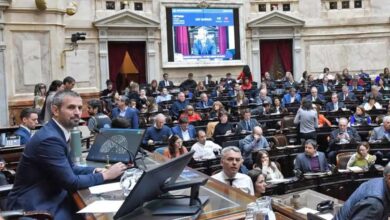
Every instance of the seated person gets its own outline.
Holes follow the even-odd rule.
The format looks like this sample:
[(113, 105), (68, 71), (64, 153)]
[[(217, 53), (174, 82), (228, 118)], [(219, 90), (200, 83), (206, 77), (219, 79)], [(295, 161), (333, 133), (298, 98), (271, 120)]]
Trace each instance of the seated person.
[(296, 157), (295, 161), (294, 170), (296, 170), (302, 173), (315, 172), (325, 172), (329, 171), (329, 166), (326, 158), (324, 153), (319, 151), (317, 151), (317, 144), (315, 140), (309, 139), (307, 140), (306, 140), (304, 144), (305, 148), (305, 152), (303, 153), (299, 153)]
[(144, 146), (156, 144), (154, 143), (158, 142), (166, 142), (168, 139), (172, 134), (171, 129), (167, 126), (165, 125), (166, 119), (165, 115), (164, 115), (160, 113), (155, 116), (155, 122), (153, 126), (147, 128), (143, 139), (142, 143)]
[(327, 93), (333, 90), (334, 88), (334, 87), (329, 81), (329, 80), (328, 76), (324, 76), (322, 80), (322, 82), (318, 87), (318, 92), (322, 94)]
[(130, 124), (129, 121), (124, 118), (117, 117), (119, 118), (114, 118), (111, 123), (111, 128), (130, 128)]
[(138, 129), (139, 125), (138, 120), (138, 116), (137, 111), (127, 106), (131, 103), (130, 102), (129, 99), (125, 96), (121, 95), (123, 96), (119, 96), (118, 103), (117, 101), (118, 107), (115, 107), (112, 111), (112, 118), (121, 117), (126, 119), (130, 122), (131, 128), (136, 129)]
[(358, 146), (355, 154), (352, 155), (347, 164), (347, 169), (351, 167), (359, 167), (363, 169), (364, 170), (368, 170), (371, 165), (374, 165), (376, 160), (376, 156), (374, 155), (370, 155), (369, 153), (370, 147), (368, 143), (367, 142), (363, 142), (359, 144), (358, 145)]
[(235, 130), (233, 126), (229, 121), (228, 123), (228, 113), (225, 111), (221, 111), (219, 114), (219, 121), (217, 125), (215, 126), (213, 136), (214, 139), (217, 144), (221, 145), (224, 140), (223, 139), (225, 138), (218, 137), (218, 136), (234, 134)]
[(260, 198), (266, 191), (266, 175), (261, 172), (261, 170), (253, 169), (248, 172), (248, 175), (251, 179), (254, 187), (255, 195), (256, 198)]
[(35, 109), (31, 108), (26, 108), (21, 111), (20, 116), (21, 123), (19, 128), (14, 132), (14, 134), (20, 137), (20, 145), (24, 145), (28, 143), (29, 142), (32, 135), (32, 132), (38, 124), (38, 113)]
[(279, 114), (284, 114), (288, 113), (288, 109), (283, 107), (282, 108), (281, 102), (279, 98), (274, 98), (274, 102), (273, 100), (274, 105), (271, 108), (271, 109), (270, 113)]
[(338, 99), (344, 102), (346, 101), (350, 101), (353, 102), (357, 101), (357, 97), (356, 96), (353, 92), (349, 91), (348, 86), (344, 85), (342, 88), (342, 93), (341, 91), (338, 95)]
[(285, 84), (283, 85), (285, 89), (287, 89), (292, 88), (297, 89), (298, 85), (298, 84), (294, 79), (291, 72), (286, 72), (285, 80), (287, 80), (283, 83)]
[(113, 88), (113, 84), (111, 80), (107, 79), (109, 80), (106, 80), (106, 86), (108, 87), (100, 92), (100, 97), (111, 97), (113, 96), (115, 92)]
[(234, 85), (234, 89), (233, 90), (229, 90), (228, 95), (230, 97), (236, 97), (240, 91), (242, 91), (241, 87), (238, 83)]
[(218, 98), (222, 97), (224, 93), (224, 91), (225, 89), (223, 85), (218, 85), (215, 90), (211, 93), (211, 97), (215, 99)]
[(296, 93), (296, 89), (294, 88), (290, 88), (289, 91), (289, 93), (284, 95), (282, 101), (282, 107), (286, 107), (284, 106), (289, 105), (295, 103), (299, 103), (301, 102), (301, 98), (300, 94)]
[(208, 97), (206, 93), (201, 93), (200, 98), (202, 99), (196, 104), (196, 108), (202, 109), (207, 108), (211, 108), (213, 105), (213, 101), (210, 99)]
[(193, 100), (194, 96), (193, 92), (188, 88), (185, 88), (183, 91), (183, 92), (185, 95), (186, 100), (190, 101)]
[(190, 149), (195, 151), (194, 157), (193, 155), (194, 160), (205, 160), (212, 159), (216, 158), (215, 153), (217, 153), (217, 154), (221, 151), (222, 147), (219, 145), (214, 143), (213, 141), (207, 140), (207, 137), (205, 131), (201, 130), (200, 129), (197, 133), (197, 138), (198, 142), (195, 143)]
[(259, 124), (256, 119), (252, 118), (251, 117), (251, 113), (250, 109), (245, 109), (243, 112), (241, 117), (242, 119), (238, 122), (237, 127), (237, 131), (235, 132), (240, 133), (251, 132), (255, 126), (258, 126)]
[(261, 170), (262, 174), (263, 174), (267, 177), (266, 178), (267, 181), (272, 180), (283, 179), (284, 177), (282, 173), (280, 171), (278, 167), (275, 162), (271, 161), (270, 161), (268, 152), (266, 151), (259, 151), (257, 155), (255, 163), (254, 162), (253, 168), (256, 169)]
[(221, 182), (229, 185), (233, 187), (238, 188), (247, 193), (254, 196), (254, 189), (253, 184), (249, 176), (238, 172), (243, 162), (240, 149), (234, 146), (230, 146), (223, 149), (221, 153), (221, 159), (222, 171), (216, 174), (211, 176), (213, 178)]
[(248, 77), (244, 77), (243, 80), (241, 87), (241, 89), (245, 91), (253, 89), (252, 88), (252, 83)]
[(163, 80), (160, 81), (158, 87), (161, 88), (172, 87), (174, 86), (173, 82), (168, 79), (169, 76), (168, 73), (164, 73), (163, 76)]
[(365, 111), (364, 107), (362, 106), (358, 106), (356, 107), (356, 111), (350, 118), (350, 125), (354, 126), (359, 125), (367, 125), (371, 124), (371, 118)]
[(227, 90), (232, 90), (236, 84), (237, 84), (235, 79), (231, 77), (233, 76), (232, 75), (229, 71), (227, 74), (226, 72), (226, 78), (224, 79), (225, 83), (225, 86)]
[(179, 124), (172, 128), (172, 134), (174, 135), (178, 135), (182, 140), (186, 141), (190, 140), (195, 139), (196, 133), (195, 127), (192, 125), (190, 125), (187, 117), (181, 117), (179, 120)]
[(100, 100), (89, 100), (88, 103), (88, 115), (89, 113), (90, 117), (88, 120), (88, 127), (91, 132), (98, 132), (102, 128), (110, 128), (111, 126), (111, 120), (108, 116), (103, 113), (102, 105)]
[(188, 73), (188, 78), (180, 84), (180, 87), (182, 90), (187, 89), (195, 89), (195, 88), (197, 85), (196, 81), (193, 78), (193, 73)]
[(349, 127), (348, 126), (348, 119), (344, 118), (340, 118), (339, 121), (338, 129), (333, 130), (330, 135), (328, 153), (328, 157), (330, 162), (334, 164), (336, 163), (336, 156), (339, 150), (340, 150), (340, 146), (337, 144), (345, 144), (349, 143), (360, 142), (361, 138), (359, 134), (355, 128)]
[(317, 104), (315, 105), (313, 105), (313, 106), (317, 112), (318, 118), (318, 127), (321, 128), (319, 127), (324, 127), (325, 125), (329, 127), (333, 126), (332, 125), (330, 121), (322, 114), (321, 115), (320, 110), (321, 106)]
[(371, 219), (380, 220), (387, 220), (389, 213), (389, 207), (390, 175), (390, 163), (384, 169), (383, 173), (383, 177), (374, 178), (360, 185), (355, 191), (348, 199), (343, 205), (339, 211), (334, 217), (335, 220), (354, 219), (362, 219), (367, 220)]
[(318, 91), (317, 87), (313, 86), (312, 88), (311, 86), (310, 94), (306, 96), (306, 99), (311, 100), (313, 102), (320, 103), (324, 103), (325, 101), (325, 97), (323, 95), (319, 94), (318, 95)]
[(256, 151), (265, 150), (270, 150), (269, 144), (267, 140), (263, 135), (263, 132), (261, 127), (257, 126), (253, 128), (252, 134), (249, 135), (239, 141), (239, 146), (242, 151), (244, 161), (244, 165), (249, 169), (253, 168), (252, 152)]
[(173, 98), (172, 97), (169, 93), (167, 88), (162, 88), (160, 95), (158, 95), (156, 99), (156, 103), (159, 104), (160, 102), (169, 101)]
[(360, 91), (364, 91), (364, 87), (359, 85), (358, 84), (358, 79), (352, 79), (351, 81), (351, 85), (348, 86), (349, 91), (352, 92)]
[(212, 108), (209, 115), (209, 119), (214, 119), (218, 118), (219, 112), (222, 111), (226, 111), (223, 104), (219, 101), (215, 101), (213, 105), (212, 104)]
[(272, 103), (272, 99), (267, 94), (267, 89), (265, 88), (261, 88), (259, 92), (259, 96), (256, 97), (254, 101), (258, 106), (254, 109), (252, 110), (253, 114), (260, 115), (263, 111), (263, 102)]
[(209, 73), (206, 77), (206, 79), (203, 84), (207, 87), (210, 88), (214, 88), (216, 86), (216, 82), (212, 80), (212, 75), (210, 74)]
[(364, 96), (363, 100), (364, 102), (368, 102), (369, 98), (371, 97), (373, 98), (378, 102), (382, 100), (383, 100), (383, 96), (379, 91), (379, 87), (375, 85), (374, 84), (371, 88), (371, 92), (368, 93)]
[(3, 172), (1, 172), (2, 171), (6, 170), (5, 164), (6, 164), (4, 159), (1, 157), (0, 157), (0, 186), (8, 184), (7, 178)]
[(363, 106), (364, 110), (366, 111), (370, 111), (374, 109), (382, 109), (382, 105), (372, 96), (371, 95), (368, 99), (368, 103), (367, 101)]
[(180, 118), (184, 117), (187, 118), (189, 123), (195, 122), (197, 121), (201, 121), (202, 119), (199, 114), (195, 112), (193, 106), (191, 105), (187, 105), (184, 112), (180, 115)]
[(183, 142), (181, 138), (177, 135), (174, 135), (170, 137), (168, 141), (168, 147), (164, 149), (163, 155), (168, 158), (172, 159), (184, 154), (188, 152), (186, 148), (182, 144)]
[(337, 93), (332, 93), (331, 98), (331, 102), (328, 102), (326, 105), (326, 111), (328, 112), (339, 111), (337, 110), (341, 109), (345, 108), (345, 106), (343, 102), (339, 102)]
[[(369, 139), (369, 141), (370, 143), (375, 142), (379, 142), (386, 143), (390, 142), (390, 116), (388, 115), (383, 118), (383, 124), (380, 126), (375, 128), (371, 131), (371, 135)], [(375, 153), (375, 154), (377, 158), (377, 163), (382, 163), (383, 155), (384, 154), (380, 151), (379, 151)], [(389, 159), (390, 159), (390, 153), (388, 152), (385, 157)]]
[(188, 104), (189, 106), (189, 102), (190, 101), (186, 100), (185, 95), (183, 92), (179, 92), (177, 96), (177, 100), (172, 104), (170, 111), (171, 116), (175, 119), (178, 119), (179, 117), (180, 111), (184, 110), (187, 106)]

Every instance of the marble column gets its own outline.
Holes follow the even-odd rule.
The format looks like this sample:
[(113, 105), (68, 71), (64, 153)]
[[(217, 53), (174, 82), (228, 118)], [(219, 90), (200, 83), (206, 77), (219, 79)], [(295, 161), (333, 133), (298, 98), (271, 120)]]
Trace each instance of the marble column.
[(100, 70), (100, 90), (102, 90), (106, 88), (106, 84), (105, 83), (108, 78), (109, 80), (108, 53), (108, 49), (107, 30), (105, 29), (99, 29), (99, 50)]
[(159, 64), (159, 60), (156, 56), (157, 46), (156, 40), (154, 35), (155, 29), (156, 28), (148, 28), (147, 31), (146, 51), (147, 59), (147, 68), (146, 72), (147, 76), (147, 80), (149, 83), (153, 79), (158, 79), (159, 77), (158, 70)]
[(294, 79), (295, 81), (299, 81), (302, 77), (303, 69), (303, 59), (301, 51), (302, 51), (301, 44), (301, 36), (299, 31), (297, 28), (294, 31), (293, 44), (293, 71)]
[(4, 27), (5, 23), (4, 18), (4, 10), (9, 6), (9, 2), (7, 1), (0, 1), (0, 2), (3, 7), (0, 6), (0, 125), (1, 127), (8, 126), (9, 126), (9, 112), (8, 108), (7, 89), (7, 79), (5, 69), (5, 51), (6, 47), (4, 39)]
[(258, 87), (260, 87), (261, 81), (261, 76), (260, 57), (260, 48), (259, 39), (253, 39), (252, 42), (251, 52), (252, 64), (251, 70), (253, 74), (253, 80), (257, 82), (258, 83)]

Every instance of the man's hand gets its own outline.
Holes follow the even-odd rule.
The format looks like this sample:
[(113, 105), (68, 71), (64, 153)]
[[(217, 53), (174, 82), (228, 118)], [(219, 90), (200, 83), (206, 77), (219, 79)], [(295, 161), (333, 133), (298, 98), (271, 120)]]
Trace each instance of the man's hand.
[(124, 164), (120, 162), (117, 163), (113, 165), (108, 169), (102, 173), (103, 175), (104, 180), (109, 180), (114, 179), (122, 174), (127, 168), (128, 167)]
[(149, 141), (148, 139), (148, 143), (147, 141), (148, 145), (153, 145), (154, 141), (150, 139)]

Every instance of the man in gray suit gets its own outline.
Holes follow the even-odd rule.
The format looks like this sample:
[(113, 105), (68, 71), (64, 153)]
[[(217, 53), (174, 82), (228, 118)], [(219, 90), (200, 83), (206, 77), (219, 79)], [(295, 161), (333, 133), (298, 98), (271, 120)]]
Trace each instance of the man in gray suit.
[[(380, 142), (389, 143), (390, 141), (390, 116), (385, 116), (383, 119), (383, 124), (379, 127), (374, 128), (371, 133), (371, 135), (369, 139), (369, 142)], [(380, 163), (382, 162), (383, 157), (383, 153), (379, 151), (374, 154), (377, 156), (377, 162)], [(385, 157), (389, 159), (390, 159), (390, 153), (387, 153)]]
[(307, 139), (304, 144), (305, 148), (305, 152), (303, 153), (298, 154), (295, 161), (295, 165), (294, 170), (295, 170), (302, 173), (313, 172), (325, 172), (329, 171), (329, 166), (324, 153), (322, 152), (317, 151), (317, 142), (311, 139)]

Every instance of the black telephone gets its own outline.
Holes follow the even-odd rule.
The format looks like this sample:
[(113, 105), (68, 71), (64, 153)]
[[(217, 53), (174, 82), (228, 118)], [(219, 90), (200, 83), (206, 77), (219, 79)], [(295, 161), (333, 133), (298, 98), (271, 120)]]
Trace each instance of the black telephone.
[(330, 200), (327, 200), (323, 201), (317, 204), (317, 211), (322, 212), (326, 210), (332, 210), (334, 205), (334, 201)]

